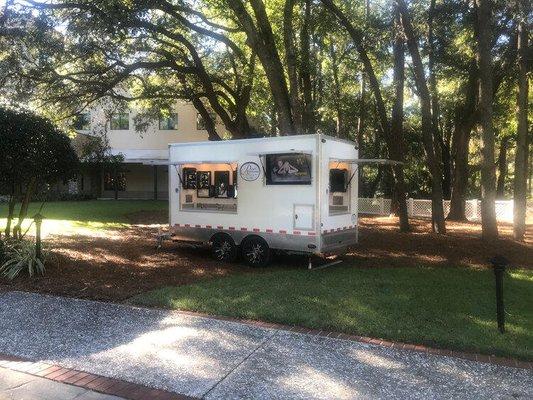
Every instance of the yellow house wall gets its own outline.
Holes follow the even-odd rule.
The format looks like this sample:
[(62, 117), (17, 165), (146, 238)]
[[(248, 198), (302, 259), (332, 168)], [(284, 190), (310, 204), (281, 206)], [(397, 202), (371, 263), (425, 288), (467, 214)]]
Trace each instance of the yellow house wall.
[[(197, 130), (197, 112), (193, 105), (188, 103), (177, 103), (173, 111), (178, 114), (178, 130), (159, 130), (159, 120), (154, 120), (145, 131), (139, 132), (135, 130), (134, 118), (136, 114), (135, 110), (129, 109), (129, 130), (111, 130), (103, 109), (96, 109), (91, 111), (91, 123), (94, 129), (101, 127), (106, 126), (106, 134), (111, 148), (117, 150), (140, 150), (145, 149), (160, 150), (167, 149), (169, 143), (183, 142), (204, 141), (208, 140), (208, 134), (206, 130)], [(218, 122), (217, 127), (219, 134), (223, 135), (225, 131), (224, 126)]]

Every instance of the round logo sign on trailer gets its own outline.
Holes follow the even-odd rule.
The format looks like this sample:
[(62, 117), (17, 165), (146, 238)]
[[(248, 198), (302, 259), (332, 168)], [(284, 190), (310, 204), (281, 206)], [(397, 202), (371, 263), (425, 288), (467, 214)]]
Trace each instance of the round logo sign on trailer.
[(245, 180), (246, 181), (254, 181), (258, 179), (260, 175), (260, 168), (258, 164), (254, 162), (247, 162), (241, 165), (240, 172), (241, 178)]

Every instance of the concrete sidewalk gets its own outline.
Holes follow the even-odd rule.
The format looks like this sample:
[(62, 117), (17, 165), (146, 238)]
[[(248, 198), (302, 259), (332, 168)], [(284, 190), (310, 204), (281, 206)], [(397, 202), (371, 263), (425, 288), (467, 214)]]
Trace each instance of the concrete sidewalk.
[(0, 400), (123, 400), (122, 398), (103, 394), (74, 386), (57, 382), (27, 374), (0, 367)]
[(407, 398), (411, 399), (470, 398), (533, 398), (533, 373), (529, 370), (506, 367), (349, 341), (263, 328), (239, 323), (188, 315), (179, 312), (147, 309), (114, 304), (45, 296), (30, 293), (8, 292), (0, 295), (0, 352), (30, 359), (63, 366), (200, 398), (215, 399), (259, 398), (272, 399), (298, 399)]

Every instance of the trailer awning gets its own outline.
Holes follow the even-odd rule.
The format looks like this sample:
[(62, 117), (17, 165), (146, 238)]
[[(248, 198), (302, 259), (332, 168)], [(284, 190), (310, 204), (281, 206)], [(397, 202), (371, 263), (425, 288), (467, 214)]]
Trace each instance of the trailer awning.
[(238, 163), (238, 161), (236, 160), (198, 160), (190, 161), (186, 160), (188, 161), (169, 162), (167, 161), (155, 164), (157, 163), (147, 162), (142, 164), (151, 165), (161, 165), (174, 166), (188, 164), (229, 164)]
[(272, 151), (267, 151), (257, 152), (247, 153), (248, 156), (263, 156), (267, 155), (286, 154), (307, 154), (312, 155), (312, 151), (310, 150), (303, 150), (290, 149), (286, 150)]
[(384, 159), (346, 159), (334, 158), (330, 158), (330, 161), (333, 161), (341, 163), (357, 164), (360, 165), (370, 164), (393, 165), (403, 165), (404, 163), (399, 161)]
[[(164, 159), (166, 160), (140, 160), (138, 161), (144, 165), (150, 165), (154, 166), (163, 165), (169, 165), (169, 164), (168, 160)], [(129, 161), (131, 163), (136, 161)]]

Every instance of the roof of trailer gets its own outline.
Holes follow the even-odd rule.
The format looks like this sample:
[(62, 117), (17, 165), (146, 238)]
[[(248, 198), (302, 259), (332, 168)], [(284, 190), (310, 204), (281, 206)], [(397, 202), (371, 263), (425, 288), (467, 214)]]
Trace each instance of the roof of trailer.
[(328, 140), (338, 141), (343, 143), (357, 146), (356, 142), (344, 139), (322, 134), (303, 134), (301, 135), (275, 136), (276, 137), (264, 137), (252, 138), (238, 139), (215, 141), (204, 141), (190, 142), (170, 143), (169, 147), (187, 146), (194, 145), (220, 145), (240, 143), (261, 142), (268, 141), (291, 140), (303, 138), (307, 139), (314, 138), (318, 136)]

